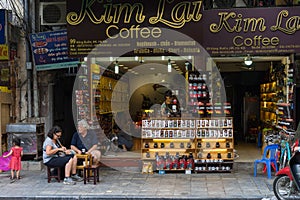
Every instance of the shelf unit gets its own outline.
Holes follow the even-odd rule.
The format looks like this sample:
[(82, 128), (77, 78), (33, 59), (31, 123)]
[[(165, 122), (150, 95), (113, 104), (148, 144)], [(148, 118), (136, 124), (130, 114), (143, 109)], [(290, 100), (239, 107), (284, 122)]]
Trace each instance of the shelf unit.
[(159, 119), (143, 120), (142, 125), (141, 156), (143, 161), (151, 161), (155, 170), (193, 170), (196, 172), (230, 172), (233, 167), (234, 154), (233, 127), (233, 117), (219, 117), (217, 118), (185, 119), (167, 118), (169, 119)]
[(260, 86), (260, 92), (261, 90), (260, 97), (261, 100), (260, 105), (260, 118), (265, 124), (270, 125), (274, 125), (277, 123), (276, 114), (276, 104), (278, 100), (277, 93), (277, 86), (275, 81), (273, 82), (262, 84)]
[(190, 71), (188, 72), (187, 73), (186, 78), (188, 81), (189, 102), (189, 112), (193, 114), (195, 116), (206, 116), (206, 111), (207, 113), (206, 106), (210, 99), (210, 92), (209, 94), (210, 83), (209, 81), (210, 73), (208, 72)]
[(212, 171), (221, 172), (230, 172), (233, 168), (234, 153), (233, 126), (233, 117), (222, 117), (220, 118), (207, 118), (196, 120), (196, 124), (197, 128), (196, 131), (196, 151), (195, 168), (195, 172), (214, 172)]
[[(106, 69), (95, 63), (91, 63), (87, 62), (82, 63), (78, 78), (77, 85), (75, 92), (76, 97), (77, 115), (77, 120), (86, 119), (91, 124), (90, 128), (98, 130), (101, 127), (106, 136), (111, 133), (113, 124), (113, 113), (124, 112), (128, 107), (128, 79), (122, 78), (121, 80), (121, 76), (110, 71)], [(103, 72), (100, 70), (104, 70)]]
[[(128, 82), (115, 79), (111, 77), (101, 76), (98, 83), (94, 94), (96, 110), (96, 114), (98, 115), (110, 113), (112, 112), (112, 104), (114, 104), (114, 111), (124, 111), (128, 106)], [(120, 81), (123, 83), (118, 83), (118, 81)]]
[(78, 78), (76, 84), (75, 97), (77, 112), (77, 121), (79, 121), (82, 119), (89, 119), (90, 117), (91, 104), (90, 103), (91, 97), (89, 89), (90, 89), (90, 82), (89, 71), (87, 65), (83, 64), (82, 64), (78, 73)]
[(152, 159), (152, 160), (156, 159), (156, 156), (188, 156), (190, 152), (194, 153), (195, 145), (194, 146), (195, 130), (195, 120), (188, 120), (166, 119), (153, 119), (151, 120), (142, 120), (142, 159), (145, 160)]
[[(294, 73), (293, 66), (286, 62), (286, 64), (283, 64), (276, 68), (280, 68), (273, 71), (270, 76), (273, 81), (268, 83), (262, 84), (260, 86), (260, 92), (261, 90), (260, 99), (261, 99), (260, 106), (260, 118), (262, 122), (270, 127), (279, 127), (287, 129), (295, 129), (294, 118), (295, 118), (293, 110), (294, 98)], [(283, 72), (278, 73), (279, 69)]]
[(188, 81), (188, 111), (190, 113), (194, 116), (204, 118), (202, 117), (219, 116), (231, 116), (231, 104), (225, 101), (222, 97), (227, 96), (222, 93), (222, 80), (216, 76), (216, 73), (208, 71), (187, 71), (186, 78)]

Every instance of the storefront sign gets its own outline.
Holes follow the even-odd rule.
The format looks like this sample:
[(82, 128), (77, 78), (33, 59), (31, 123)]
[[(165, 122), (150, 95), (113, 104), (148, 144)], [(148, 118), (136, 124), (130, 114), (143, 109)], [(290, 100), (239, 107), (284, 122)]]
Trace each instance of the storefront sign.
[(76, 67), (78, 63), (78, 59), (70, 58), (68, 56), (67, 38), (67, 34), (66, 30), (59, 30), (61, 31), (49, 32), (44, 32), (30, 35), (30, 39), (35, 63), (37, 70), (45, 70), (65, 68), (72, 67)]
[(2, 9), (0, 9), (0, 44), (6, 44), (6, 34), (7, 36), (6, 31), (6, 10)]
[(300, 41), (295, 38), (300, 37), (300, 28), (299, 24), (300, 20), (300, 7), (290, 7), (288, 8), (269, 8), (247, 9), (223, 10), (224, 11), (214, 10), (207, 11), (210, 20), (204, 20), (204, 27), (203, 32), (205, 39), (201, 42), (208, 52), (212, 55), (225, 55), (248, 54), (254, 55), (257, 54), (287, 54), (300, 52)]
[(8, 60), (9, 58), (9, 54), (8, 51), (9, 53), (8, 49), (8, 45), (2, 44), (0, 44), (0, 60)]
[[(220, 10), (203, 10), (203, 1), (186, 1), (176, 0), (168, 1), (164, 0), (142, 1), (128, 1), (112, 0), (108, 1), (82, 0), (75, 1), (67, 0), (67, 22), (69, 53), (70, 57), (82, 57), (87, 55), (93, 50), (95, 46), (102, 47), (93, 52), (99, 56), (111, 56), (116, 54), (120, 48), (132, 51), (136, 54), (147, 55), (160, 54), (164, 52), (174, 53), (180, 55), (191, 55), (200, 53), (199, 44), (213, 56), (222, 55), (251, 54), (283, 54), (300, 52), (300, 41), (295, 39), (300, 37), (300, 30), (299, 26), (300, 18), (300, 7), (274, 8), (259, 8)], [(173, 39), (170, 30), (179, 32), (186, 35), (189, 39), (182, 40), (178, 38)]]

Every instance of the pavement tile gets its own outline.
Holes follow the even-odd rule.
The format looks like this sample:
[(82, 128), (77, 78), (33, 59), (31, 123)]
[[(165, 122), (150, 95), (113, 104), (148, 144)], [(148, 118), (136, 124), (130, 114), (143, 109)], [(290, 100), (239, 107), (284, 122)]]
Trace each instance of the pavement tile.
[(95, 185), (91, 182), (85, 185), (81, 181), (74, 185), (64, 185), (61, 180), (60, 184), (54, 179), (48, 184), (45, 171), (22, 171), (22, 179), (14, 183), (10, 183), (9, 176), (9, 172), (0, 173), (0, 199), (17, 199), (22, 198), (27, 200), (44, 198), (42, 199), (101, 199), (145, 199), (150, 200), (159, 198), (180, 200), (184, 199), (258, 199), (267, 198), (271, 199), (274, 197), (272, 189), (273, 178), (268, 180), (266, 176), (254, 177), (252, 172), (242, 171), (227, 173), (208, 174), (204, 173), (193, 174), (175, 173), (161, 175), (156, 173), (152, 174), (142, 174), (139, 172), (133, 173), (121, 172), (114, 170), (106, 169), (100, 171), (100, 177), (101, 181)]

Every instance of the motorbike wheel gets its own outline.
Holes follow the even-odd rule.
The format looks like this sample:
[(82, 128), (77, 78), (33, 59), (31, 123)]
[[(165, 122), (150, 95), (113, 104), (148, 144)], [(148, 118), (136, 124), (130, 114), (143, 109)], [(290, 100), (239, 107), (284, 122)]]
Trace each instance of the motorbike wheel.
[[(297, 198), (297, 194), (293, 194), (292, 194), (294, 190), (290, 187), (290, 180), (288, 176), (286, 175), (278, 175), (274, 180), (273, 185), (273, 189), (274, 193), (278, 200), (281, 200), (294, 199), (293, 196), (296, 195)], [(299, 196), (298, 197), (299, 199)]]

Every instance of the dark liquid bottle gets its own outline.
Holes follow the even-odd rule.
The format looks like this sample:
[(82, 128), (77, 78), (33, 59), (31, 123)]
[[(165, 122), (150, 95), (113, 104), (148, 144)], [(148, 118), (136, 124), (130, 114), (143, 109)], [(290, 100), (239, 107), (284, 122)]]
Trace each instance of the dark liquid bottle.
[(209, 152), (207, 155), (207, 159), (211, 159), (211, 154)]
[(198, 148), (201, 148), (202, 144), (201, 146), (201, 142), (198, 142), (197, 145)]

